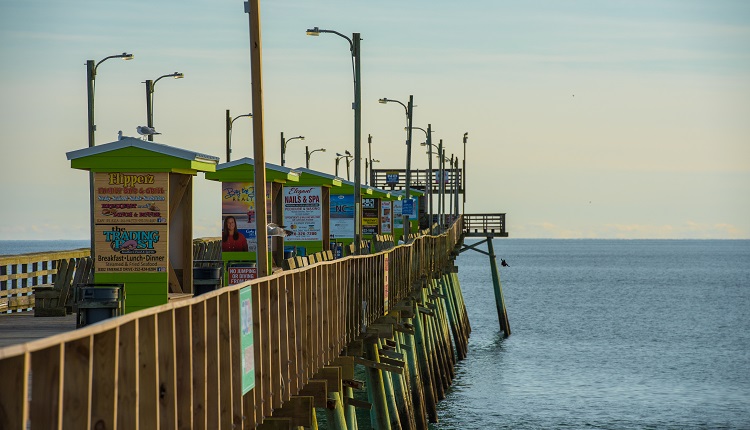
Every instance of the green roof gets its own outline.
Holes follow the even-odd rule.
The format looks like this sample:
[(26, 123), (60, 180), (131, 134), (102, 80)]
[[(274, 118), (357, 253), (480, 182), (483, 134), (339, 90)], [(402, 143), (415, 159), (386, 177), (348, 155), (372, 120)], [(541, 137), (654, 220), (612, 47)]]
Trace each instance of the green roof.
[[(210, 172), (205, 175), (206, 179), (223, 182), (254, 182), (254, 159), (246, 157), (236, 160), (218, 165), (215, 172)], [(301, 176), (295, 171), (289, 168), (269, 163), (266, 163), (266, 180), (270, 182), (277, 182), (281, 183), (292, 182), (298, 182)]]

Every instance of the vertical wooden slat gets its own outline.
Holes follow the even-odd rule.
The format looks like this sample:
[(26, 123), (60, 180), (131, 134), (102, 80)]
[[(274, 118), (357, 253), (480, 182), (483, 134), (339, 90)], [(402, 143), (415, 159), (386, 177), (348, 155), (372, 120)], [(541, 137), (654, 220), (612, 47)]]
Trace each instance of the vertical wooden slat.
[[(0, 390), (0, 427), (17, 430), (26, 429), (26, 424), (28, 416), (28, 376), (30, 364), (29, 354), (24, 354), (15, 357), (7, 358), (0, 360), (0, 376), (2, 374), (3, 386)], [(44, 393), (41, 393), (41, 397), (44, 397)]]
[(193, 374), (192, 382), (193, 390), (193, 428), (197, 430), (206, 429), (206, 406), (207, 402), (206, 393), (206, 382), (207, 372), (206, 365), (207, 361), (206, 340), (206, 314), (205, 301), (191, 305), (192, 318), (193, 322), (192, 326)]
[(318, 265), (318, 279), (321, 290), (321, 298), (322, 328), (321, 332), (322, 336), (322, 346), (321, 350), (322, 356), (322, 361), (321, 365), (327, 364), (332, 357), (330, 357), (332, 349), (330, 339), (330, 309), (328, 300), (329, 296), (328, 291), (329, 283), (328, 285), (327, 267), (324, 265)]
[[(234, 428), (242, 429), (243, 418), (248, 416), (251, 411), (247, 410), (243, 407), (242, 379), (241, 342), (241, 333), (240, 310), (239, 291), (236, 290), (229, 293), (229, 301), (228, 305), (229, 316), (230, 342), (231, 346), (230, 350), (232, 386), (232, 417)], [(246, 418), (245, 421), (250, 421)]]
[(175, 309), (174, 317), (176, 362), (175, 361), (177, 402), (176, 406), (177, 422), (178, 429), (193, 428), (193, 362), (192, 335), (192, 325), (193, 321), (192, 317), (191, 306), (187, 306)]
[(138, 360), (138, 326), (137, 321), (131, 321), (119, 327), (119, 339), (118, 352), (119, 356), (117, 406), (117, 428), (122, 429), (138, 429), (139, 417), (138, 399), (139, 395)]
[(64, 344), (65, 364), (63, 371), (63, 412), (62, 419), (63, 429), (77, 429), (90, 427), (91, 388), (90, 371), (90, 357), (92, 345), (92, 336), (79, 339)]
[[(33, 353), (31, 357), (31, 369), (33, 374), (31, 391), (32, 395), (30, 409), (31, 430), (37, 430), (57, 429), (61, 425), (62, 407), (61, 397), (62, 397), (61, 371), (64, 358), (62, 343)], [(17, 395), (22, 392), (9, 387), (0, 391), (0, 405), (11, 405), (12, 403), (1, 397), (5, 395)], [(0, 374), (6, 375), (15, 374), (17, 368), (13, 368), (13, 373), (2, 371)], [(0, 422), (13, 422), (0, 416)], [(20, 429), (25, 427), (8, 426), (14, 428)], [(25, 378), (27, 377), (19, 372), (19, 376)]]
[(288, 354), (286, 370), (287, 384), (285, 392), (285, 401), (290, 399), (290, 397), (298, 393), (297, 376), (297, 317), (295, 309), (295, 301), (294, 276), (288, 275), (284, 277), (285, 287), (285, 300), (287, 327), (287, 354)]
[(292, 299), (294, 302), (295, 324), (295, 347), (296, 351), (295, 383), (295, 391), (297, 394), (307, 380), (305, 377), (305, 350), (306, 346), (305, 335), (305, 329), (306, 321), (303, 309), (303, 284), (301, 274), (298, 272), (293, 275), (293, 290)]
[(218, 323), (219, 335), (219, 363), (218, 367), (219, 371), (220, 406), (220, 418), (221, 428), (231, 428), (232, 424), (232, 374), (231, 349), (230, 321), (231, 315), (229, 305), (229, 293), (224, 293), (218, 297), (219, 301)]
[(119, 340), (118, 330), (114, 328), (95, 335), (93, 341), (93, 371), (92, 378), (95, 383), (92, 388), (92, 415), (91, 424), (93, 428), (102, 428), (111, 429), (115, 427), (117, 412), (117, 395), (118, 391), (117, 376), (119, 361), (117, 345)]
[(289, 390), (290, 386), (289, 367), (289, 318), (287, 314), (287, 302), (288, 292), (286, 282), (286, 277), (280, 277), (278, 280), (278, 315), (279, 329), (279, 358), (280, 362), (281, 396), (281, 401), (284, 402), (288, 401), (290, 397)]
[(159, 429), (159, 413), (158, 409), (159, 395), (159, 385), (158, 364), (156, 355), (157, 349), (156, 317), (152, 315), (141, 317), (138, 321), (138, 335), (137, 337), (139, 346), (138, 357), (139, 399), (138, 405), (139, 413), (139, 425), (145, 429)]
[(311, 358), (312, 374), (316, 373), (319, 367), (320, 355), (321, 332), (320, 323), (320, 284), (318, 281), (318, 272), (317, 268), (306, 270), (310, 275), (308, 279), (311, 291), (311, 303), (312, 339), (313, 340), (311, 348), (312, 353)]
[(254, 398), (253, 404), (254, 408), (254, 414), (255, 422), (259, 424), (263, 421), (263, 406), (264, 388), (262, 382), (262, 374), (263, 358), (261, 346), (262, 342), (261, 326), (261, 322), (263, 318), (260, 312), (260, 284), (255, 284), (252, 288), (252, 307), (254, 356), (255, 376), (255, 387), (251, 392)]
[(219, 359), (218, 332), (219, 328), (218, 321), (218, 297), (213, 297), (205, 300), (206, 308), (206, 383), (207, 394), (206, 401), (207, 429), (220, 428), (219, 415), (219, 407), (221, 401), (219, 383), (219, 367), (220, 363)]
[(303, 292), (302, 303), (303, 311), (305, 314), (305, 334), (304, 338), (305, 344), (305, 375), (306, 373), (305, 384), (313, 376), (313, 370), (314, 344), (313, 310), (311, 279), (310, 272), (305, 270), (303, 281)]
[(281, 394), (281, 382), (283, 376), (281, 372), (280, 346), (281, 340), (280, 333), (279, 310), (279, 284), (278, 278), (268, 283), (269, 297), (269, 316), (270, 320), (269, 331), (269, 345), (271, 362), (270, 369), (271, 373), (270, 377), (271, 381), (272, 403), (273, 409), (280, 408), (282, 403)]
[(271, 416), (273, 409), (273, 405), (272, 362), (272, 339), (271, 332), (270, 281), (259, 283), (260, 296), (261, 330), (261, 347), (263, 358), (262, 377), (263, 391), (263, 416), (267, 417)]
[(175, 331), (174, 310), (170, 310), (159, 313), (157, 319), (158, 333), (158, 361), (159, 389), (159, 421), (161, 429), (177, 429), (177, 409), (176, 405), (178, 395), (176, 379), (176, 354)]

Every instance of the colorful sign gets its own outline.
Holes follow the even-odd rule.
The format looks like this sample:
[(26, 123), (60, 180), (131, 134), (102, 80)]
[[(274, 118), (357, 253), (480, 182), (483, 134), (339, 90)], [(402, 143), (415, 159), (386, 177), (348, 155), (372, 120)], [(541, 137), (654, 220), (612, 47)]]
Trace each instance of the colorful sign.
[(95, 193), (94, 212), (94, 224), (166, 224), (168, 217), (168, 199), (167, 201), (169, 178), (168, 173), (95, 172), (94, 177), (94, 189)]
[[(255, 206), (254, 183), (244, 183), (224, 182), (222, 186), (222, 252), (256, 252), (257, 248), (256, 215)], [(266, 183), (266, 209), (268, 223), (271, 219), (271, 183)]]
[[(403, 229), (403, 218), (402, 209), (404, 201), (393, 201), (393, 212), (394, 216), (393, 221), (394, 228), (399, 229)], [(416, 215), (412, 212), (410, 216), (410, 220), (415, 220), (417, 219)]]
[(252, 287), (249, 286), (241, 289), (239, 294), (240, 312), (239, 311), (241, 332), (240, 341), (241, 364), (242, 372), (242, 391), (243, 395), (247, 393), (255, 387), (254, 354), (253, 325), (252, 298)]
[(402, 202), (402, 215), (406, 215), (408, 214), (411, 218), (414, 214), (414, 200), (412, 199), (407, 199)]
[(393, 218), (392, 202), (388, 201), (381, 201), (381, 209), (380, 220), (381, 234), (392, 234)]
[(379, 211), (380, 207), (379, 203), (379, 199), (371, 198), (364, 198), (362, 201), (362, 232), (363, 236), (370, 236), (378, 234), (379, 218)]
[(330, 195), (330, 234), (336, 239), (340, 239), (344, 238), (353, 239), (354, 235), (354, 196), (350, 194), (346, 195)]
[(284, 222), (287, 227), (292, 233), (287, 236), (286, 240), (293, 241), (322, 241), (322, 208), (321, 187), (284, 187), (283, 191), (284, 201)]
[(129, 272), (139, 273), (146, 272), (166, 272), (168, 265), (168, 226), (159, 224), (150, 225), (95, 225), (96, 273)]

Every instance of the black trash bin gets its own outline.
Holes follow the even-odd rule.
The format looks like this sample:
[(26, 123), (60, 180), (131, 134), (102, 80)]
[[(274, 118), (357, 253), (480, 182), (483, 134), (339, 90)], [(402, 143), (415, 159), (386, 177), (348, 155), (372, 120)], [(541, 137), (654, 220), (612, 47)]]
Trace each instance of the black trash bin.
[(102, 321), (122, 314), (122, 304), (124, 297), (124, 284), (79, 284), (76, 289), (77, 323), (77, 327), (82, 327)]
[(220, 288), (222, 281), (222, 267), (193, 267), (193, 288), (194, 297)]

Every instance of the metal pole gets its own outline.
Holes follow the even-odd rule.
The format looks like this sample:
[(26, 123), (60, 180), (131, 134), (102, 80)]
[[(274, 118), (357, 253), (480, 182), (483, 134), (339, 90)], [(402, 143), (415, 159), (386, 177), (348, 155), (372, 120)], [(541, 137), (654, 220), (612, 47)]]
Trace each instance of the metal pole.
[(350, 175), (350, 171), (351, 157), (347, 157), (346, 159), (347, 175), (347, 180), (349, 181), (351, 180)]
[(310, 157), (309, 146), (306, 145), (305, 147), (306, 157), (306, 168), (309, 169), (310, 167)]
[(335, 176), (338, 177), (339, 177), (339, 164), (340, 158), (338, 157), (336, 157), (335, 162)]
[(428, 183), (429, 187), (428, 191), (429, 205), (429, 223), (430, 233), (432, 236), (433, 232), (433, 188), (434, 178), (432, 162), (432, 155), (431, 130), (431, 124), (428, 124), (427, 133), (427, 144), (429, 157), (428, 162), (429, 176)]
[[(453, 185), (455, 174), (454, 170), (450, 175), (449, 173), (450, 180), (451, 190), (449, 198), (449, 212), (450, 210), (449, 222), (452, 222), (454, 213), (453, 211), (454, 201), (454, 194)], [(449, 167), (450, 170), (453, 170), (454, 160), (454, 153), (451, 156)]]
[[(372, 160), (372, 137), (369, 133), (368, 136), (368, 156), (369, 160)], [(374, 178), (371, 177), (373, 176), (372, 169), (372, 164), (370, 167), (370, 173), (368, 177), (368, 181), (367, 184), (369, 185), (370, 183), (374, 184)], [(367, 177), (367, 172), (366, 175)]]
[(281, 133), (280, 147), (281, 155), (281, 166), (285, 166), (285, 143), (284, 134), (282, 131)]
[(455, 193), (454, 202), (454, 214), (457, 218), (459, 214), (459, 173), (458, 169), (459, 165), (459, 160), (457, 155), (455, 159), (454, 176), (454, 195)]
[[(409, 95), (409, 99), (407, 113), (407, 148), (406, 171), (405, 200), (410, 200), (411, 167), (411, 154), (413, 111), (413, 95)], [(410, 214), (403, 214), (403, 239), (404, 243), (408, 243), (408, 235), (411, 229), (410, 222)], [(412, 206), (412, 210), (416, 209), (416, 204)]]
[(353, 54), (355, 61), (355, 98), (354, 102), (355, 116), (354, 132), (355, 144), (354, 152), (355, 164), (355, 175), (354, 180), (355, 184), (354, 191), (354, 204), (355, 202), (354, 220), (355, 227), (354, 238), (355, 250), (358, 255), (360, 251), (361, 229), (361, 138), (361, 75), (360, 52), (360, 33), (353, 33)]
[(229, 108), (226, 111), (226, 156), (227, 162), (231, 161), (231, 134), (232, 122)]
[[(153, 88), (154, 88), (152, 80), (145, 80), (146, 90), (147, 115), (147, 126), (152, 129), (153, 126)], [(147, 137), (148, 141), (153, 141), (153, 135), (149, 134)]]
[(253, 127), (255, 205), (256, 209), (256, 226), (257, 248), (256, 252), (258, 276), (265, 277), (269, 275), (268, 256), (266, 194), (266, 177), (264, 143), (264, 119), (262, 81), (262, 51), (260, 9), (259, 0), (249, 0), (246, 4), (246, 11), (249, 15), (249, 24), (251, 64), (252, 111), (254, 116)]
[(440, 138), (438, 151), (439, 163), (439, 183), (438, 206), (438, 210), (439, 230), (441, 233), (444, 226), (444, 214), (445, 210), (444, 205), (444, 165), (443, 161), (444, 157), (443, 142)]
[(462, 197), (463, 202), (462, 213), (465, 214), (466, 192), (467, 194), (466, 181), (466, 145), (468, 138), (468, 131), (463, 136), (463, 166), (461, 174), (461, 182), (463, 194), (463, 199)]
[(365, 173), (366, 185), (369, 185), (368, 172), (368, 158), (365, 158)]
[[(86, 65), (87, 73), (88, 123), (88, 146), (91, 147), (95, 146), (94, 102), (94, 90), (95, 68), (95, 64), (94, 60), (87, 60)], [(94, 212), (95, 208), (94, 195), (94, 173), (89, 169), (90, 207), (90, 253), (93, 260), (96, 264), (95, 241)]]

